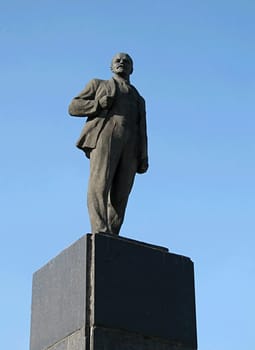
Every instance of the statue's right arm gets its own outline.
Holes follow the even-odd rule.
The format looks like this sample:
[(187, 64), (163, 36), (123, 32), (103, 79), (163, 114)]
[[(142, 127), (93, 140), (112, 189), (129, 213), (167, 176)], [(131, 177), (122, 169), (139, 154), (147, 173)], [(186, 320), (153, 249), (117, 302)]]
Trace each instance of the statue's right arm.
[(82, 117), (86, 116), (91, 117), (95, 116), (99, 111), (101, 107), (97, 98), (96, 100), (96, 93), (98, 88), (100, 84), (100, 81), (96, 79), (92, 79), (86, 86), (81, 92), (81, 93), (72, 100), (69, 106), (68, 111), (71, 116), (75, 116)]

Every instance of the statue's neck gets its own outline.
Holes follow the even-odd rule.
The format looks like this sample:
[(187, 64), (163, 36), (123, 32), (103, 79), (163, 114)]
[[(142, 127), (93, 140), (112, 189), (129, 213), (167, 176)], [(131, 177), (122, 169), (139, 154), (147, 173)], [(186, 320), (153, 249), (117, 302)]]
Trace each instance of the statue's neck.
[(127, 82), (129, 84), (130, 84), (130, 80), (129, 75), (124, 75), (114, 74), (114, 76), (112, 77), (117, 78), (115, 79), (122, 81), (120, 80)]

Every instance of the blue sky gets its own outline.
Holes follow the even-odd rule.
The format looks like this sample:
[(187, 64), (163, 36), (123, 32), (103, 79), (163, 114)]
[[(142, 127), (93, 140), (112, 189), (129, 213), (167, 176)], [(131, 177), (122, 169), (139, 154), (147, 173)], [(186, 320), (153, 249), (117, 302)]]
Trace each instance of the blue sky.
[(199, 0), (157, 1), (153, 3), (142, 0), (125, 2), (96, 0), (28, 1), (9, 0), (0, 4), (1, 80), (0, 90), (1, 136), (0, 140), (1, 170), (0, 228), (2, 244), (0, 260), (1, 277), (0, 306), (1, 311), (2, 349), (28, 349), (29, 339), (32, 274), (50, 259), (90, 230), (86, 206), (86, 193), (89, 163), (74, 145), (85, 120), (68, 116), (67, 108), (70, 101), (92, 77), (108, 79), (111, 75), (109, 68), (111, 58), (118, 51), (128, 52), (134, 59), (132, 82), (146, 99), (149, 137), (150, 169), (147, 174), (138, 176), (130, 199), (121, 235), (143, 241), (166, 246), (173, 252), (191, 257), (195, 264), (197, 318), (199, 350), (235, 350), (255, 348), (254, 327), (255, 263), (254, 259), (255, 207), (255, 145), (254, 141), (255, 123), (254, 89), (255, 85), (255, 4), (253, 0)]

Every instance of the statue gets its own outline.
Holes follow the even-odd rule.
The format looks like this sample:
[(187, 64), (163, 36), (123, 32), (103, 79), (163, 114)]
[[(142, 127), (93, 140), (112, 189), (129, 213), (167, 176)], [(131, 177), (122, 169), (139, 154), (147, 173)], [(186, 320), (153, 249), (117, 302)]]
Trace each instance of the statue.
[(130, 84), (130, 76), (133, 71), (133, 60), (127, 53), (118, 53), (112, 58), (111, 67), (114, 76), (109, 80), (94, 79), (89, 82), (81, 93), (70, 102), (69, 111), (70, 116), (87, 117), (86, 123), (76, 144), (78, 148), (84, 151), (86, 156), (90, 159), (90, 176), (88, 190), (88, 207), (91, 225), (92, 233), (106, 233), (118, 235), (123, 222), (129, 194), (132, 188), (136, 172), (140, 174), (147, 172), (148, 167), (147, 142), (145, 106), (145, 102), (135, 87)]

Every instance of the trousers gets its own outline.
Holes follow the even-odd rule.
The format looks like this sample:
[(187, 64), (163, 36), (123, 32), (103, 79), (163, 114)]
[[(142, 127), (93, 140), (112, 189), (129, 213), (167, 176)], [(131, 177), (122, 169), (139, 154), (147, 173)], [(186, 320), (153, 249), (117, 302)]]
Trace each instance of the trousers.
[(123, 222), (129, 194), (132, 188), (137, 168), (137, 140), (136, 131), (133, 126), (128, 124), (119, 115), (113, 116), (107, 122), (100, 134), (97, 143), (96, 148), (91, 151), (90, 156), (90, 177), (89, 181), (87, 202), (91, 225), (92, 233), (97, 233), (101, 232), (114, 234), (118, 235)]

